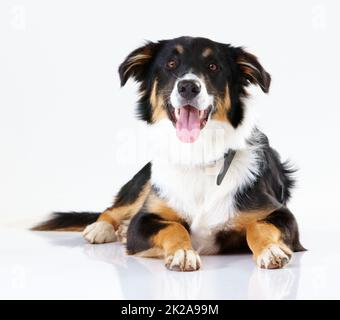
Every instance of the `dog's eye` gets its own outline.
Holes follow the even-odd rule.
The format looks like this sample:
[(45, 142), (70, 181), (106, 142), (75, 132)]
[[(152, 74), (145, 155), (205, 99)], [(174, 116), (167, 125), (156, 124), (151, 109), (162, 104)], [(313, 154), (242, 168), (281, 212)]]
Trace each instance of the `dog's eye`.
[(213, 71), (217, 71), (218, 70), (218, 66), (214, 63), (210, 63), (208, 66), (209, 70)]
[(177, 66), (177, 61), (173, 59), (172, 59), (168, 61), (166, 65), (167, 69), (172, 70), (176, 68)]

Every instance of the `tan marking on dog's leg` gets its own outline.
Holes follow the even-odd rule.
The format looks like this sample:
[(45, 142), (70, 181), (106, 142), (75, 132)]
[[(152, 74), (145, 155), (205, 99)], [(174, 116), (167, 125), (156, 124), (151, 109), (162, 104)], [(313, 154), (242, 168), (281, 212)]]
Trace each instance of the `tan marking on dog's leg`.
[(181, 222), (182, 220), (176, 211), (171, 208), (166, 204), (164, 200), (161, 199), (154, 194), (150, 194), (145, 204), (146, 210), (153, 213), (157, 214), (163, 218), (164, 220), (177, 222)]
[(184, 226), (178, 223), (174, 222), (170, 222), (167, 226), (159, 231), (152, 239), (152, 243), (157, 247), (164, 249), (166, 255), (172, 254), (178, 249), (192, 249), (192, 246), (190, 236), (188, 232), (184, 227)]
[(276, 208), (270, 208), (266, 209), (249, 211), (243, 211), (237, 214), (235, 218), (233, 219), (231, 223), (233, 231), (234, 230), (241, 231), (245, 231), (249, 225), (253, 224), (264, 219), (270, 215)]
[(152, 248), (138, 253), (134, 255), (136, 256), (150, 258), (163, 258), (164, 256), (164, 250), (160, 248)]
[(114, 206), (104, 211), (99, 217), (97, 221), (105, 221), (113, 225), (117, 229), (122, 220), (128, 220), (139, 211), (145, 202), (146, 199), (150, 192), (151, 188), (150, 182), (147, 182), (142, 189), (137, 199), (131, 204), (123, 206), (117, 207)]
[(160, 230), (152, 239), (152, 242), (156, 248), (160, 248), (164, 250), (165, 262), (166, 267), (171, 270), (178, 271), (194, 271), (199, 269), (201, 265), (201, 262), (198, 254), (193, 250), (189, 233), (180, 223), (170, 222), (165, 228)]
[(183, 271), (193, 271), (199, 269), (201, 265), (200, 259), (197, 253), (193, 250), (189, 233), (182, 224), (183, 222), (178, 213), (167, 205), (165, 201), (161, 199), (155, 194), (150, 194), (145, 205), (147, 211), (151, 212), (160, 216), (164, 221), (164, 223), (168, 224), (165, 228), (160, 230), (152, 239), (152, 241), (154, 248), (160, 248), (165, 258), (165, 264), (170, 270)]
[[(116, 231), (119, 227), (123, 220), (129, 221), (133, 215), (134, 215), (140, 210), (144, 203), (151, 190), (151, 186), (149, 181), (142, 189), (136, 201), (131, 204), (123, 206), (117, 207), (114, 206), (104, 211), (99, 217), (96, 222), (87, 226), (83, 232), (83, 236), (88, 242), (93, 243), (97, 243), (114, 242), (117, 238)], [(118, 236), (119, 240), (122, 242), (126, 241), (126, 237), (124, 240), (123, 230), (119, 230), (121, 231)]]
[(292, 255), (292, 251), (288, 247), (282, 240), (281, 232), (278, 228), (271, 224), (263, 221), (258, 221), (247, 226), (246, 233), (247, 242), (254, 255), (254, 259), (255, 259), (259, 267), (269, 269), (281, 268), (285, 266), (290, 260)]

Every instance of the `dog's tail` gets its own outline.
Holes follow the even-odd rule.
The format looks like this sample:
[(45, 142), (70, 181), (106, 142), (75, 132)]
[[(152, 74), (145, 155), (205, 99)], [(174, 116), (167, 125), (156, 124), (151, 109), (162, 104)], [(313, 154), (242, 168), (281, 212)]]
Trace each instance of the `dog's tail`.
[(49, 219), (31, 228), (31, 230), (36, 231), (81, 231), (88, 225), (96, 221), (100, 214), (99, 212), (54, 212)]

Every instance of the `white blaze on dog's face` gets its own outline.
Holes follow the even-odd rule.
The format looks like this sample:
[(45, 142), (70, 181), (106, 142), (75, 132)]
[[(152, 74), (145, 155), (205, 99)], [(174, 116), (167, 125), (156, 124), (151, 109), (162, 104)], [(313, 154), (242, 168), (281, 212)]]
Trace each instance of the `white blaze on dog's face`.
[(205, 82), (196, 75), (190, 72), (176, 80), (170, 96), (170, 101), (171, 105), (174, 109), (173, 113), (174, 113), (176, 120), (176, 130), (177, 136), (182, 142), (189, 143), (195, 142), (199, 136), (201, 130), (205, 125), (208, 120), (211, 111), (213, 107), (214, 99), (213, 95), (209, 94), (206, 87)]
[(247, 113), (242, 100), (246, 95), (245, 87), (250, 83), (258, 84), (264, 92), (268, 91), (270, 83), (270, 77), (260, 64), (255, 56), (248, 53), (241, 48), (219, 43), (203, 38), (180, 37), (175, 39), (160, 41), (156, 43), (150, 42), (132, 52), (121, 65), (119, 69), (122, 86), (131, 76), (140, 83), (140, 98), (138, 104), (138, 113), (140, 118), (150, 124), (157, 124), (164, 121), (173, 125), (174, 129), (172, 134), (185, 144), (190, 143), (194, 144), (203, 139), (198, 139), (208, 128), (222, 127), (230, 133), (241, 129), (246, 121)]

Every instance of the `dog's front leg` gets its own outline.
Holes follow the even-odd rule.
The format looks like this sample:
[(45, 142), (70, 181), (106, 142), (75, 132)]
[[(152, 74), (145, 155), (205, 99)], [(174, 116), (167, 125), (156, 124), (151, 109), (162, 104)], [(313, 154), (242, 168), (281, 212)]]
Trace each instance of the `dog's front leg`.
[(184, 227), (184, 226), (176, 222), (173, 222), (168, 224), (165, 228), (159, 231), (152, 239), (154, 246), (164, 249), (165, 263), (166, 267), (171, 270), (178, 271), (194, 271), (200, 269), (201, 262), (198, 254), (193, 250), (189, 233)]
[(178, 221), (165, 220), (165, 216), (169, 218), (168, 213), (164, 211), (158, 213), (140, 212), (132, 219), (128, 230), (127, 239), (127, 249), (128, 253), (146, 257), (159, 256), (164, 257), (166, 267), (171, 270), (176, 271), (194, 271), (200, 269), (201, 262), (198, 254), (193, 250), (189, 233), (182, 223)]
[(266, 221), (262, 220), (249, 224), (246, 229), (246, 236), (248, 244), (253, 253), (254, 257), (258, 266), (262, 268), (269, 269), (275, 269), (284, 267), (291, 259), (292, 255), (292, 250), (284, 243), (282, 235), (280, 230), (274, 225)]

